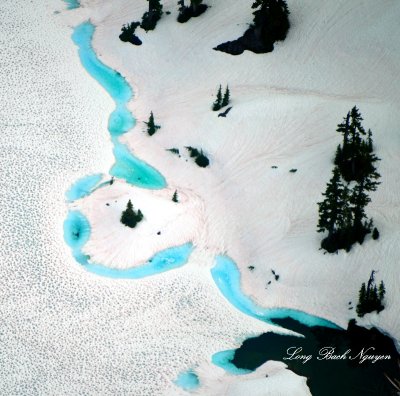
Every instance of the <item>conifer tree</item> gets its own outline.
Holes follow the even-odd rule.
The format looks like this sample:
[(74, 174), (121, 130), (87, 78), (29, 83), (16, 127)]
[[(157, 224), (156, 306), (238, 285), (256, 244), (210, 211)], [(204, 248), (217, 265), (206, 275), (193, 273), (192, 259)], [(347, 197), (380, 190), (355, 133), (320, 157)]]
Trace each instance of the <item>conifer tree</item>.
[(331, 237), (333, 233), (341, 228), (343, 225), (348, 223), (348, 215), (346, 212), (348, 205), (348, 191), (341, 181), (339, 167), (335, 167), (333, 171), (333, 175), (330, 181), (327, 185), (326, 191), (322, 194), (326, 197), (323, 201), (318, 203), (319, 209), (319, 213), (318, 232), (328, 232), (328, 237)]
[(147, 126), (147, 132), (151, 137), (158, 129), (162, 128), (160, 126), (155, 124), (153, 112), (151, 110), (150, 116), (148, 122), (144, 122)]
[(277, 40), (285, 40), (287, 32), (289, 28), (289, 21), (288, 19), (289, 11), (285, 0), (255, 0), (251, 8), (256, 10), (253, 13), (254, 16), (253, 23), (256, 35), (259, 38), (265, 43), (274, 42)]
[(163, 7), (160, 0), (146, 0), (149, 2), (149, 6), (148, 11), (144, 13), (142, 17), (141, 28), (145, 30), (146, 32), (150, 30), (154, 30), (158, 21), (161, 17), (163, 13), (162, 8), (163, 10)]
[(179, 0), (177, 3), (179, 7), (178, 10), (180, 14), (184, 13), (184, 11), (185, 11), (187, 7), (185, 5), (184, 0)]
[(222, 105), (222, 99), (223, 101), (222, 94), (222, 89), (221, 85), (220, 85), (218, 90), (216, 99), (214, 103), (213, 104), (212, 110), (215, 111), (217, 111), (221, 109)]
[(172, 201), (176, 203), (178, 202), (178, 196), (177, 191), (176, 189), (173, 195), (172, 200)]
[(385, 287), (383, 281), (381, 281), (379, 287), (379, 292), (378, 296), (381, 302), (383, 300), (386, 293)]
[(386, 292), (385, 287), (383, 281), (380, 281), (379, 290), (375, 283), (375, 271), (372, 271), (368, 283), (366, 287), (364, 282), (359, 292), (359, 301), (356, 308), (356, 311), (359, 317), (363, 317), (367, 313), (377, 311), (378, 313), (384, 309), (383, 301)]
[(230, 93), (228, 85), (227, 85), (221, 104), (221, 108), (222, 108), (226, 106), (230, 103)]
[(198, 10), (198, 8), (202, 2), (202, 0), (190, 0), (190, 5), (192, 9), (194, 14), (197, 14)]
[(335, 164), (339, 166), (343, 178), (347, 181), (359, 181), (366, 176), (370, 175), (372, 177), (377, 178), (380, 176), (377, 172), (374, 163), (380, 159), (373, 153), (373, 147), (372, 134), (371, 130), (365, 131), (361, 123), (363, 119), (357, 107), (355, 105), (347, 115), (342, 123), (338, 125), (337, 131), (343, 135), (343, 145), (338, 147), (335, 158)]
[(141, 211), (135, 212), (132, 205), (131, 200), (129, 200), (126, 208), (122, 213), (120, 219), (121, 223), (128, 227), (133, 228), (143, 219), (143, 215)]

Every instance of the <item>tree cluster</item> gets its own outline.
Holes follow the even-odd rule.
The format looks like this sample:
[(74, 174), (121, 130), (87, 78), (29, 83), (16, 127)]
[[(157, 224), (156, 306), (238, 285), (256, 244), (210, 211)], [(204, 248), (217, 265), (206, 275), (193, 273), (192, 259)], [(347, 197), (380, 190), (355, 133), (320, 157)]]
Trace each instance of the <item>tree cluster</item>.
[(151, 137), (159, 128), (160, 130), (161, 126), (155, 124), (154, 116), (152, 111), (151, 110), (150, 116), (148, 122), (143, 122), (146, 124), (147, 128), (147, 132)]
[(381, 312), (384, 308), (383, 302), (386, 291), (383, 280), (381, 281), (378, 288), (375, 283), (375, 271), (372, 271), (369, 280), (367, 284), (363, 283), (359, 291), (359, 301), (356, 310), (358, 316), (362, 317), (366, 314), (374, 311)]
[(162, 8), (163, 10), (163, 7), (160, 0), (146, 0), (149, 2), (149, 6), (148, 11), (145, 12), (142, 17), (141, 28), (145, 30), (147, 32), (151, 30), (154, 30), (163, 13)]
[(138, 223), (143, 219), (143, 215), (140, 209), (136, 212), (133, 207), (133, 206), (130, 199), (127, 204), (126, 210), (123, 211), (121, 215), (120, 222), (126, 226), (131, 228), (135, 228)]
[(256, 0), (252, 5), (252, 9), (256, 9), (253, 13), (253, 26), (255, 31), (256, 37), (260, 39), (265, 44), (285, 39), (290, 26), (288, 18), (289, 12), (287, 4), (285, 0)]
[(247, 50), (257, 53), (265, 53), (273, 51), (275, 42), (281, 40), (285, 39), (290, 26), (288, 15), (289, 11), (285, 0), (255, 0), (252, 5), (253, 13), (253, 22), (240, 38), (218, 45), (214, 49), (234, 55), (238, 55)]
[(201, 148), (199, 152), (199, 150), (190, 146), (187, 146), (186, 148), (189, 152), (191, 158), (193, 158), (196, 164), (200, 167), (207, 167), (209, 164), (209, 160), (203, 152), (203, 151)]
[[(343, 123), (339, 124), (337, 131), (343, 134), (343, 143), (338, 148), (335, 159), (335, 164), (332, 177), (328, 184), (324, 194), (325, 199), (319, 203), (319, 213), (318, 232), (328, 232), (327, 236), (321, 241), (321, 248), (332, 254), (340, 249), (350, 250), (353, 244), (357, 242), (362, 244), (366, 235), (372, 231), (373, 221), (366, 216), (365, 209), (371, 200), (367, 193), (377, 190), (379, 174), (374, 164), (378, 159), (373, 153), (372, 132), (369, 130), (367, 135), (361, 125), (362, 118), (358, 110), (355, 106), (347, 115)], [(373, 235), (376, 240), (379, 236), (378, 229), (374, 229)]]
[(142, 43), (140, 39), (135, 35), (135, 31), (138, 26), (140, 26), (140, 22), (134, 22), (124, 25), (121, 29), (121, 33), (119, 37), (121, 41), (125, 42), (129, 42), (135, 45), (141, 45)]
[(206, 11), (208, 7), (207, 5), (202, 3), (202, 0), (190, 0), (190, 5), (186, 7), (184, 0), (179, 0), (177, 4), (178, 4), (179, 8), (178, 9), (179, 12), (177, 20), (178, 22), (183, 23), (187, 22), (191, 17), (197, 17)]
[(222, 95), (222, 86), (220, 85), (218, 90), (216, 99), (212, 106), (212, 111), (217, 111), (228, 105), (230, 102), (230, 93), (229, 88), (227, 85), (226, 87), (224, 95)]

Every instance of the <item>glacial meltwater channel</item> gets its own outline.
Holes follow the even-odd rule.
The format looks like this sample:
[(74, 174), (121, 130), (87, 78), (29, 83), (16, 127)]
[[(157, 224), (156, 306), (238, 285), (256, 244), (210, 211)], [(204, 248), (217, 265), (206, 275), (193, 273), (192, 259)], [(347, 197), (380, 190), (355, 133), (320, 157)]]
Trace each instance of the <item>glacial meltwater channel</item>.
[(105, 89), (115, 102), (116, 107), (109, 117), (108, 127), (114, 147), (113, 151), (115, 158), (115, 163), (111, 169), (110, 174), (118, 178), (123, 179), (131, 184), (150, 189), (160, 189), (166, 187), (166, 182), (163, 176), (155, 169), (146, 163), (135, 157), (126, 146), (119, 142), (118, 137), (130, 130), (135, 124), (135, 120), (130, 112), (127, 108), (127, 103), (132, 99), (132, 90), (130, 86), (122, 75), (104, 64), (100, 61), (92, 47), (92, 40), (95, 28), (90, 22), (85, 22), (74, 28), (72, 36), (73, 41), (78, 47), (78, 51), (81, 62), (86, 71)]
[(278, 308), (271, 309), (260, 307), (242, 292), (240, 284), (240, 272), (234, 262), (229, 257), (223, 256), (217, 256), (215, 266), (211, 269), (211, 273), (214, 280), (219, 289), (226, 299), (239, 310), (246, 314), (262, 321), (274, 324), (273, 319), (292, 318), (307, 326), (321, 326), (340, 329), (340, 327), (329, 321), (297, 310)]
[(64, 238), (66, 242), (71, 248), (74, 258), (87, 270), (98, 275), (118, 279), (137, 279), (153, 275), (183, 266), (187, 262), (189, 257), (193, 250), (193, 245), (189, 243), (179, 246), (166, 249), (154, 255), (148, 262), (134, 268), (120, 269), (109, 268), (98, 264), (90, 263), (90, 257), (82, 252), (83, 247), (90, 237), (90, 225), (86, 217), (79, 210), (69, 211), (67, 218), (64, 222)]
[[(95, 27), (89, 22), (85, 22), (75, 28), (72, 37), (73, 41), (78, 47), (79, 56), (82, 64), (88, 73), (95, 78), (114, 100), (116, 107), (110, 116), (108, 126), (111, 137), (115, 162), (110, 171), (110, 175), (124, 180), (131, 184), (150, 189), (160, 189), (166, 187), (166, 182), (164, 178), (157, 170), (134, 156), (127, 147), (119, 141), (118, 137), (130, 130), (135, 124), (135, 120), (127, 108), (127, 104), (132, 97), (132, 90), (126, 80), (117, 72), (102, 63), (97, 57), (91, 44)], [(86, 217), (80, 212), (76, 210), (69, 212), (64, 224), (64, 239), (71, 248), (74, 257), (87, 270), (96, 274), (113, 278), (130, 278), (134, 279), (152, 275), (185, 265), (193, 249), (192, 244), (188, 243), (184, 245), (167, 249), (158, 253), (146, 263), (137, 267), (123, 270), (108, 268), (99, 264), (90, 263), (89, 258), (82, 252), (82, 248), (89, 238), (90, 234), (90, 225)], [(66, 193), (67, 200), (71, 202), (77, 199), (85, 197), (97, 189), (110, 183), (108, 182), (100, 183), (102, 179), (101, 173), (84, 177), (75, 182)]]

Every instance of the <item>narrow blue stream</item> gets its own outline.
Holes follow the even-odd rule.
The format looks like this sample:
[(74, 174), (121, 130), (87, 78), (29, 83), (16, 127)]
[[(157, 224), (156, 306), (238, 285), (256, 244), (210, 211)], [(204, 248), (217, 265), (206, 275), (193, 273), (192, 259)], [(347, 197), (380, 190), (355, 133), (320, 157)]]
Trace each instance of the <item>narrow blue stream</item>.
[(73, 42), (78, 46), (78, 53), (82, 64), (87, 72), (104, 88), (114, 101), (116, 106), (109, 118), (108, 127), (113, 145), (113, 151), (115, 158), (115, 163), (111, 169), (110, 174), (131, 184), (150, 189), (161, 189), (166, 187), (166, 182), (163, 176), (153, 167), (135, 157), (125, 145), (118, 141), (118, 137), (122, 135), (135, 126), (135, 120), (130, 112), (127, 108), (127, 103), (131, 100), (133, 93), (130, 86), (121, 74), (102, 63), (98, 58), (92, 47), (92, 41), (95, 28), (93, 24), (89, 22), (85, 22), (75, 27), (72, 36)]
[(158, 274), (173, 269), (183, 266), (188, 260), (194, 248), (192, 244), (188, 243), (183, 245), (166, 249), (154, 255), (148, 262), (134, 268), (122, 269), (115, 269), (88, 262), (90, 258), (82, 252), (82, 248), (89, 239), (91, 230), (89, 222), (85, 216), (78, 210), (74, 210), (69, 212), (64, 224), (64, 239), (71, 249), (74, 257), (86, 270), (101, 276), (118, 279), (137, 279)]

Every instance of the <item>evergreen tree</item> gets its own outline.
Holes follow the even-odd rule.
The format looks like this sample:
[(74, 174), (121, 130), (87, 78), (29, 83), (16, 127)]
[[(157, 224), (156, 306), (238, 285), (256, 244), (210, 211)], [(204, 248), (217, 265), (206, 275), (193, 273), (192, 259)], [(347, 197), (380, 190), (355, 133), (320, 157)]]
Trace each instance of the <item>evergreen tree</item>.
[(286, 1), (282, 0), (255, 0), (251, 8), (256, 10), (253, 13), (254, 17), (253, 20), (253, 24), (255, 31), (257, 37), (262, 40), (265, 44), (279, 40), (284, 40), (290, 25), (288, 18), (289, 12)]
[(378, 297), (380, 301), (383, 301), (384, 297), (386, 293), (385, 287), (383, 281), (381, 281), (379, 287), (379, 292)]
[(133, 228), (143, 219), (143, 215), (141, 211), (139, 209), (137, 213), (133, 210), (133, 206), (131, 202), (131, 200), (129, 200), (127, 204), (126, 210), (122, 212), (120, 220), (122, 224), (131, 228)]
[(203, 152), (203, 150), (200, 150), (200, 154), (195, 158), (195, 163), (200, 167), (207, 167), (209, 164), (209, 160)]
[(326, 191), (322, 195), (326, 196), (323, 201), (318, 203), (319, 209), (319, 213), (318, 232), (324, 232), (326, 231), (330, 234), (327, 236), (332, 236), (333, 233), (348, 223), (347, 214), (346, 212), (348, 205), (347, 195), (348, 197), (348, 191), (341, 181), (338, 167), (335, 167), (333, 171), (333, 175), (330, 181), (327, 185)]
[(190, 0), (190, 5), (193, 11), (193, 13), (197, 13), (198, 9), (198, 8), (202, 2), (202, 0)]
[(202, 0), (190, 0), (190, 5), (188, 6), (185, 5), (184, 0), (179, 0), (178, 3), (179, 8), (178, 9), (179, 13), (178, 18), (178, 22), (183, 23), (187, 22), (191, 17), (197, 17), (206, 11), (208, 7), (207, 5), (203, 4)]
[(121, 41), (125, 42), (129, 42), (135, 45), (141, 45), (142, 43), (140, 39), (135, 35), (135, 31), (138, 26), (140, 26), (140, 22), (134, 22), (124, 25), (121, 29), (121, 33), (119, 37)]
[(154, 30), (158, 21), (161, 17), (163, 13), (162, 8), (163, 10), (163, 7), (160, 0), (147, 0), (149, 3), (149, 7), (148, 11), (144, 13), (142, 17), (141, 28), (145, 30), (146, 32), (152, 30)]
[(378, 229), (375, 227), (373, 230), (372, 234), (372, 238), (375, 240), (378, 240), (380, 235)]
[(359, 292), (359, 302), (356, 308), (357, 314), (360, 314), (362, 311), (363, 305), (366, 300), (366, 286), (364, 282), (363, 282)]
[(226, 106), (230, 103), (230, 93), (229, 88), (227, 85), (221, 104), (221, 108), (225, 107)]
[(347, 181), (359, 181), (364, 177), (369, 176), (376, 179), (380, 176), (377, 172), (374, 163), (380, 159), (373, 153), (373, 147), (372, 134), (371, 130), (365, 131), (361, 123), (363, 119), (357, 107), (355, 105), (352, 110), (347, 115), (342, 123), (338, 125), (337, 131), (343, 135), (343, 142), (336, 152), (335, 163), (340, 168), (343, 178)]
[(179, 0), (177, 3), (179, 7), (178, 10), (180, 14), (183, 14), (184, 12), (187, 8), (185, 5), (184, 0)]
[(178, 202), (178, 196), (177, 191), (176, 189), (173, 195), (172, 200), (172, 201), (176, 203)]
[(215, 111), (217, 111), (221, 109), (222, 105), (223, 98), (222, 97), (222, 89), (221, 85), (220, 85), (218, 90), (216, 100), (213, 104), (212, 110)]
[(379, 290), (375, 283), (375, 271), (372, 271), (366, 288), (365, 283), (363, 283), (359, 292), (359, 301), (356, 308), (356, 311), (359, 317), (363, 317), (367, 313), (377, 311), (378, 313), (384, 309), (383, 301), (386, 292), (385, 287), (383, 281), (380, 281)]
[(160, 126), (155, 124), (153, 112), (151, 110), (150, 116), (148, 122), (144, 122), (147, 126), (147, 132), (151, 137), (158, 129), (162, 128)]

